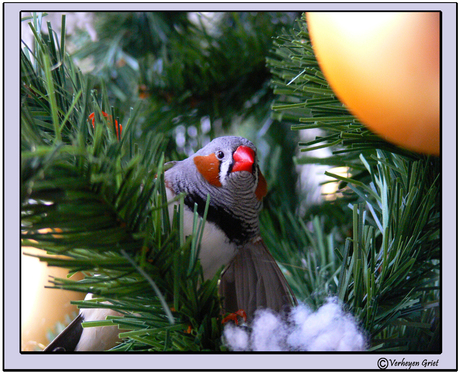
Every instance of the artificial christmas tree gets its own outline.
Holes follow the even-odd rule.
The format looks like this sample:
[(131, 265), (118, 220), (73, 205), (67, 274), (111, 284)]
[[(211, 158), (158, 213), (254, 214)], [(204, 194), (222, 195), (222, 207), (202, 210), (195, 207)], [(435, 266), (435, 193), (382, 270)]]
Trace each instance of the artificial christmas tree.
[[(54, 286), (97, 295), (98, 300), (74, 302), (81, 307), (107, 307), (124, 314), (92, 325), (119, 325), (123, 341), (116, 351), (225, 351), (217, 289), (219, 275), (202, 283), (197, 253), (202, 222), (197, 215), (196, 233), (184, 241), (181, 237), (181, 208), (170, 226), (162, 177), (165, 161), (182, 158), (211, 138), (228, 132), (252, 137), (259, 151), (269, 190), (261, 217), (262, 237), (284, 272), (297, 298), (317, 309), (331, 296), (336, 296), (358, 320), (369, 337), (369, 350), (388, 351), (439, 350), (440, 184), (440, 160), (405, 150), (382, 140), (357, 121), (335, 97), (315, 60), (304, 18), (296, 22), (285, 14), (214, 13), (212, 27), (192, 22), (188, 14), (150, 13), (108, 13), (95, 16), (95, 27), (101, 37), (97, 43), (89, 41), (71, 57), (66, 53), (65, 24), (59, 41), (49, 25), (49, 33), (39, 33), (39, 16), (31, 21), (35, 32), (35, 46), (23, 46), (21, 57), (22, 143), (21, 184), (22, 242), (60, 256), (41, 258), (48, 263), (86, 274), (85, 280), (53, 279)], [(300, 211), (297, 207), (306, 196), (296, 188), (298, 176), (295, 166), (308, 163), (347, 167), (350, 178), (333, 175), (340, 181), (340, 196)], [(331, 147), (331, 156), (320, 159), (302, 156), (294, 157), (299, 139), (295, 130), (321, 129), (319, 138), (299, 145), (302, 152), (321, 147)], [(93, 72), (83, 74), (73, 62), (92, 54), (96, 68)], [(73, 38), (76, 45), (88, 38), (82, 33)], [(143, 27), (142, 40), (138, 36), (139, 24)]]

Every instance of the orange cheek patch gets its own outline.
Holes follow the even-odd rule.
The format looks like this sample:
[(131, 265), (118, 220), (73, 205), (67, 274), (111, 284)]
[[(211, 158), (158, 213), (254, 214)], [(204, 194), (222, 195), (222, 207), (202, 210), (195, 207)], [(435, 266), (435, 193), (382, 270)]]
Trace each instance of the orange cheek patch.
[(194, 157), (194, 162), (198, 170), (203, 177), (212, 185), (217, 187), (221, 187), (222, 185), (219, 179), (219, 161), (214, 153), (209, 154), (211, 155), (205, 156), (198, 156)]
[(266, 196), (267, 192), (267, 183), (265, 178), (261, 172), (259, 170), (258, 177), (258, 183), (257, 187), (255, 191), (256, 196), (259, 201), (261, 200)]

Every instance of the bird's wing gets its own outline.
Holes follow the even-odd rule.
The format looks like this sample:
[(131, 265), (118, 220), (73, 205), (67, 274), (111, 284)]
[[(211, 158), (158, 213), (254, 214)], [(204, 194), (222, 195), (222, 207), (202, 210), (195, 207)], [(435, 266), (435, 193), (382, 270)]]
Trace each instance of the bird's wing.
[(83, 328), (81, 323), (92, 321), (106, 320), (108, 315), (122, 316), (122, 314), (114, 310), (103, 308), (89, 308), (87, 309), (82, 309), (78, 316), (43, 350), (46, 351), (56, 352), (63, 351), (103, 351), (108, 350), (115, 346), (120, 340), (118, 335), (121, 331), (115, 323), (113, 326), (104, 326)]
[(44, 352), (63, 351), (74, 351), (79, 341), (83, 331), (82, 323), (84, 319), (81, 313), (50, 343), (44, 350)]
[(219, 290), (221, 297), (223, 297), (223, 307), (225, 312), (235, 312), (241, 309), (245, 311), (249, 319), (252, 319), (255, 311), (260, 308), (269, 308), (277, 313), (287, 311), (293, 306), (297, 304), (296, 299), (281, 270), (261, 239), (254, 243), (250, 242), (239, 249), (235, 257), (222, 274)]

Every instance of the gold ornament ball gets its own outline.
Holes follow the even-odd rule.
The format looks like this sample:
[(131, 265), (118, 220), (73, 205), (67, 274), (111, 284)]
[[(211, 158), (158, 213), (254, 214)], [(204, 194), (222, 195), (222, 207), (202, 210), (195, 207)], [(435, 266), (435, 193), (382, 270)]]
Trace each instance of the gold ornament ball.
[(440, 15), (436, 12), (307, 12), (307, 24), (315, 54), (321, 69), (336, 95), (361, 122), (388, 141), (413, 151), (428, 154), (439, 155), (440, 151)]
[[(78, 308), (74, 305), (69, 304), (73, 300), (80, 300), (86, 297), (84, 293), (45, 288), (52, 285), (49, 281), (53, 278), (49, 276), (67, 278), (68, 271), (64, 268), (54, 267), (48, 267), (45, 262), (40, 262), (37, 258), (28, 256), (23, 254), (21, 260), (21, 351), (28, 351), (39, 350), (43, 348), (50, 342), (47, 337), (47, 331), (57, 332), (55, 328), (58, 322), (65, 324), (66, 320), (66, 316), (72, 319), (78, 312)], [(23, 252), (36, 255), (44, 255), (43, 251), (25, 246)], [(81, 280), (84, 276), (79, 273), (72, 276), (72, 280)]]

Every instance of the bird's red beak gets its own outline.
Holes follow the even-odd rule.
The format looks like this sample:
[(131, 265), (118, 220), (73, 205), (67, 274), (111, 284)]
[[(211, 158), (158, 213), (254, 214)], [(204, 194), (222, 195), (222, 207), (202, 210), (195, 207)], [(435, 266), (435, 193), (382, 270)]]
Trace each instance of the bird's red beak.
[(244, 146), (239, 146), (233, 155), (234, 163), (232, 170), (232, 172), (241, 171), (253, 172), (253, 166), (255, 158), (255, 153), (250, 147)]

